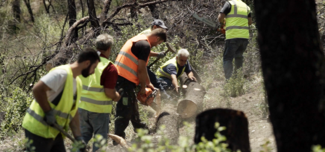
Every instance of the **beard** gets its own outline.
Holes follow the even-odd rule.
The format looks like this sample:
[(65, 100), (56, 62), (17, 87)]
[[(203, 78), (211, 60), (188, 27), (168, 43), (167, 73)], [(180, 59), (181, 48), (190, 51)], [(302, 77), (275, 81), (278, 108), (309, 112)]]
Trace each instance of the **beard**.
[(90, 75), (89, 70), (90, 72), (91, 65), (90, 65), (85, 69), (83, 69), (81, 73), (84, 78), (85, 76), (85, 78), (89, 76)]

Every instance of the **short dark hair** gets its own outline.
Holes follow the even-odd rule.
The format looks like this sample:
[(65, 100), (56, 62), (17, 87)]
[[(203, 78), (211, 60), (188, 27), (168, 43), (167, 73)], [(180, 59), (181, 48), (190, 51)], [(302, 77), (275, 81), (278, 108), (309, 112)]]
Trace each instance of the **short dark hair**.
[(97, 51), (93, 50), (95, 49), (89, 48), (85, 48), (87, 49), (83, 49), (85, 50), (81, 52), (78, 56), (77, 62), (80, 63), (84, 62), (85, 61), (90, 60), (91, 64), (95, 63), (96, 61), (100, 61), (99, 55), (98, 55)]
[(152, 30), (150, 34), (152, 36), (157, 36), (158, 37), (165, 42), (166, 42), (167, 38), (167, 33), (166, 29), (161, 28), (157, 28), (153, 30)]

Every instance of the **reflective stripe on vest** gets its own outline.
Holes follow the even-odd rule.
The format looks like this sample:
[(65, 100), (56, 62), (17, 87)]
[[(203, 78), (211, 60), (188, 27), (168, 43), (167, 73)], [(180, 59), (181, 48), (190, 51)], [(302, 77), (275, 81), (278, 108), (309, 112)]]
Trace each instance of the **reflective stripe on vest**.
[[(168, 73), (163, 70), (163, 68), (169, 65), (169, 64), (173, 64), (176, 68), (177, 74), (179, 70), (179, 69), (177, 65), (176, 57), (175, 57), (171, 59), (166, 62), (159, 68), (158, 69), (156, 73), (157, 77), (165, 77), (171, 79), (172, 79), (171, 74)], [(185, 68), (186, 65), (184, 65), (184, 68), (183, 68), (181, 73), (177, 78), (183, 74), (185, 70), (186, 66)]]
[[(134, 43), (139, 41), (144, 40), (148, 41), (150, 45), (150, 43), (146, 35), (139, 35), (130, 39), (124, 44), (119, 53), (115, 61), (115, 64), (118, 71), (118, 74), (131, 82), (135, 83), (137, 85), (139, 84), (138, 73), (138, 58), (132, 53), (131, 49)], [(147, 65), (149, 60), (149, 55), (146, 62), (146, 66)]]
[(229, 2), (231, 6), (231, 10), (228, 15), (227, 13), (226, 20), (226, 28), (225, 26), (226, 34), (226, 39), (243, 38), (248, 39), (249, 37), (248, 15), (250, 13), (250, 9), (245, 3), (240, 0), (231, 0)]
[(100, 61), (94, 71), (94, 74), (91, 75), (86, 78), (82, 76), (80, 76), (81, 79), (83, 84), (83, 88), (80, 101), (79, 108), (92, 112), (101, 113), (111, 113), (112, 107), (113, 102), (112, 99), (106, 96), (104, 86), (101, 85), (101, 77), (103, 73), (103, 72), (107, 67), (112, 62), (107, 59), (103, 57), (100, 57)]
[[(73, 74), (70, 65), (64, 65), (52, 69), (50, 72), (57, 69), (63, 69), (67, 72), (67, 76), (60, 101), (58, 102), (57, 106), (50, 102), (49, 103), (51, 107), (54, 111), (56, 120), (59, 126), (60, 126), (67, 130), (70, 122), (75, 115), (77, 111), (79, 102), (73, 102), (80, 100), (81, 92), (82, 88), (81, 81), (78, 77), (76, 78), (77, 86), (77, 93), (76, 100), (74, 100), (73, 89)], [(22, 126), (27, 130), (36, 135), (40, 136), (44, 138), (55, 138), (60, 132), (56, 129), (48, 125), (44, 120), (44, 116), (45, 116), (44, 112), (36, 100), (33, 100), (29, 108), (26, 112), (26, 114), (23, 120)]]

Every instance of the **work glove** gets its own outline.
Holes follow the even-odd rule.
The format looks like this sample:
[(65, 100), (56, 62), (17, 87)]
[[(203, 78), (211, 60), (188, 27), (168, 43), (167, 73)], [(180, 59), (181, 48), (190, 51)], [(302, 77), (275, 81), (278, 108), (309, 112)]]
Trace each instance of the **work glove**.
[(87, 145), (82, 136), (79, 136), (75, 137), (76, 142), (78, 142), (80, 147), (79, 150), (79, 152), (86, 152)]
[(166, 56), (164, 53), (165, 52), (162, 52), (158, 53), (157, 57), (160, 58), (162, 58)]
[(52, 108), (50, 111), (45, 112), (45, 120), (47, 124), (51, 126), (55, 124), (56, 123), (55, 112)]

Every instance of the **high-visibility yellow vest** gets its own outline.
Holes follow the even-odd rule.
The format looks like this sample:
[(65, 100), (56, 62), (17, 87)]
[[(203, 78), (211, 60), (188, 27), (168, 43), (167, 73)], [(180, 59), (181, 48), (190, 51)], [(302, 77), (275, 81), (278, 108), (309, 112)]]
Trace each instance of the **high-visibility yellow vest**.
[(138, 34), (139, 35), (145, 35), (150, 34), (152, 30), (151, 31), (151, 27), (147, 29)]
[[(67, 77), (61, 98), (57, 106), (49, 102), (51, 107), (55, 112), (56, 122), (57, 120), (58, 125), (62, 127), (67, 130), (70, 122), (75, 115), (77, 111), (82, 88), (81, 80), (77, 76), (76, 80), (77, 84), (77, 93), (76, 100), (74, 100), (73, 89), (73, 74), (70, 65), (64, 65), (52, 69), (51, 71), (57, 69), (63, 69), (67, 71)], [(22, 126), (30, 132), (36, 135), (40, 136), (44, 138), (55, 138), (60, 132), (56, 129), (48, 125), (44, 120), (45, 115), (43, 110), (35, 99), (29, 107), (23, 121)]]
[(104, 87), (100, 83), (102, 74), (105, 68), (112, 62), (107, 59), (103, 57), (100, 57), (100, 61), (95, 69), (94, 74), (91, 75), (86, 78), (81, 75), (80, 78), (82, 80), (83, 88), (81, 95), (81, 101), (79, 105), (79, 108), (92, 112), (101, 113), (111, 113), (112, 107), (113, 102), (111, 98), (107, 97), (104, 91)]
[[(172, 79), (171, 76), (172, 75), (168, 73), (163, 70), (163, 68), (170, 64), (173, 64), (176, 68), (178, 74), (179, 69), (177, 65), (177, 62), (176, 57), (173, 58), (164, 63), (161, 67), (157, 69), (156, 74), (158, 77), (165, 77), (171, 79)], [(181, 73), (178, 77), (182, 75), (184, 72), (186, 67), (185, 66), (187, 65), (185, 65)]]
[(226, 20), (226, 28), (225, 26), (226, 34), (226, 39), (230, 39), (239, 38), (249, 39), (249, 31), (248, 20), (248, 16), (250, 12), (250, 8), (245, 3), (240, 0), (230, 0), (229, 2), (231, 5), (231, 10), (228, 15), (227, 13)]

